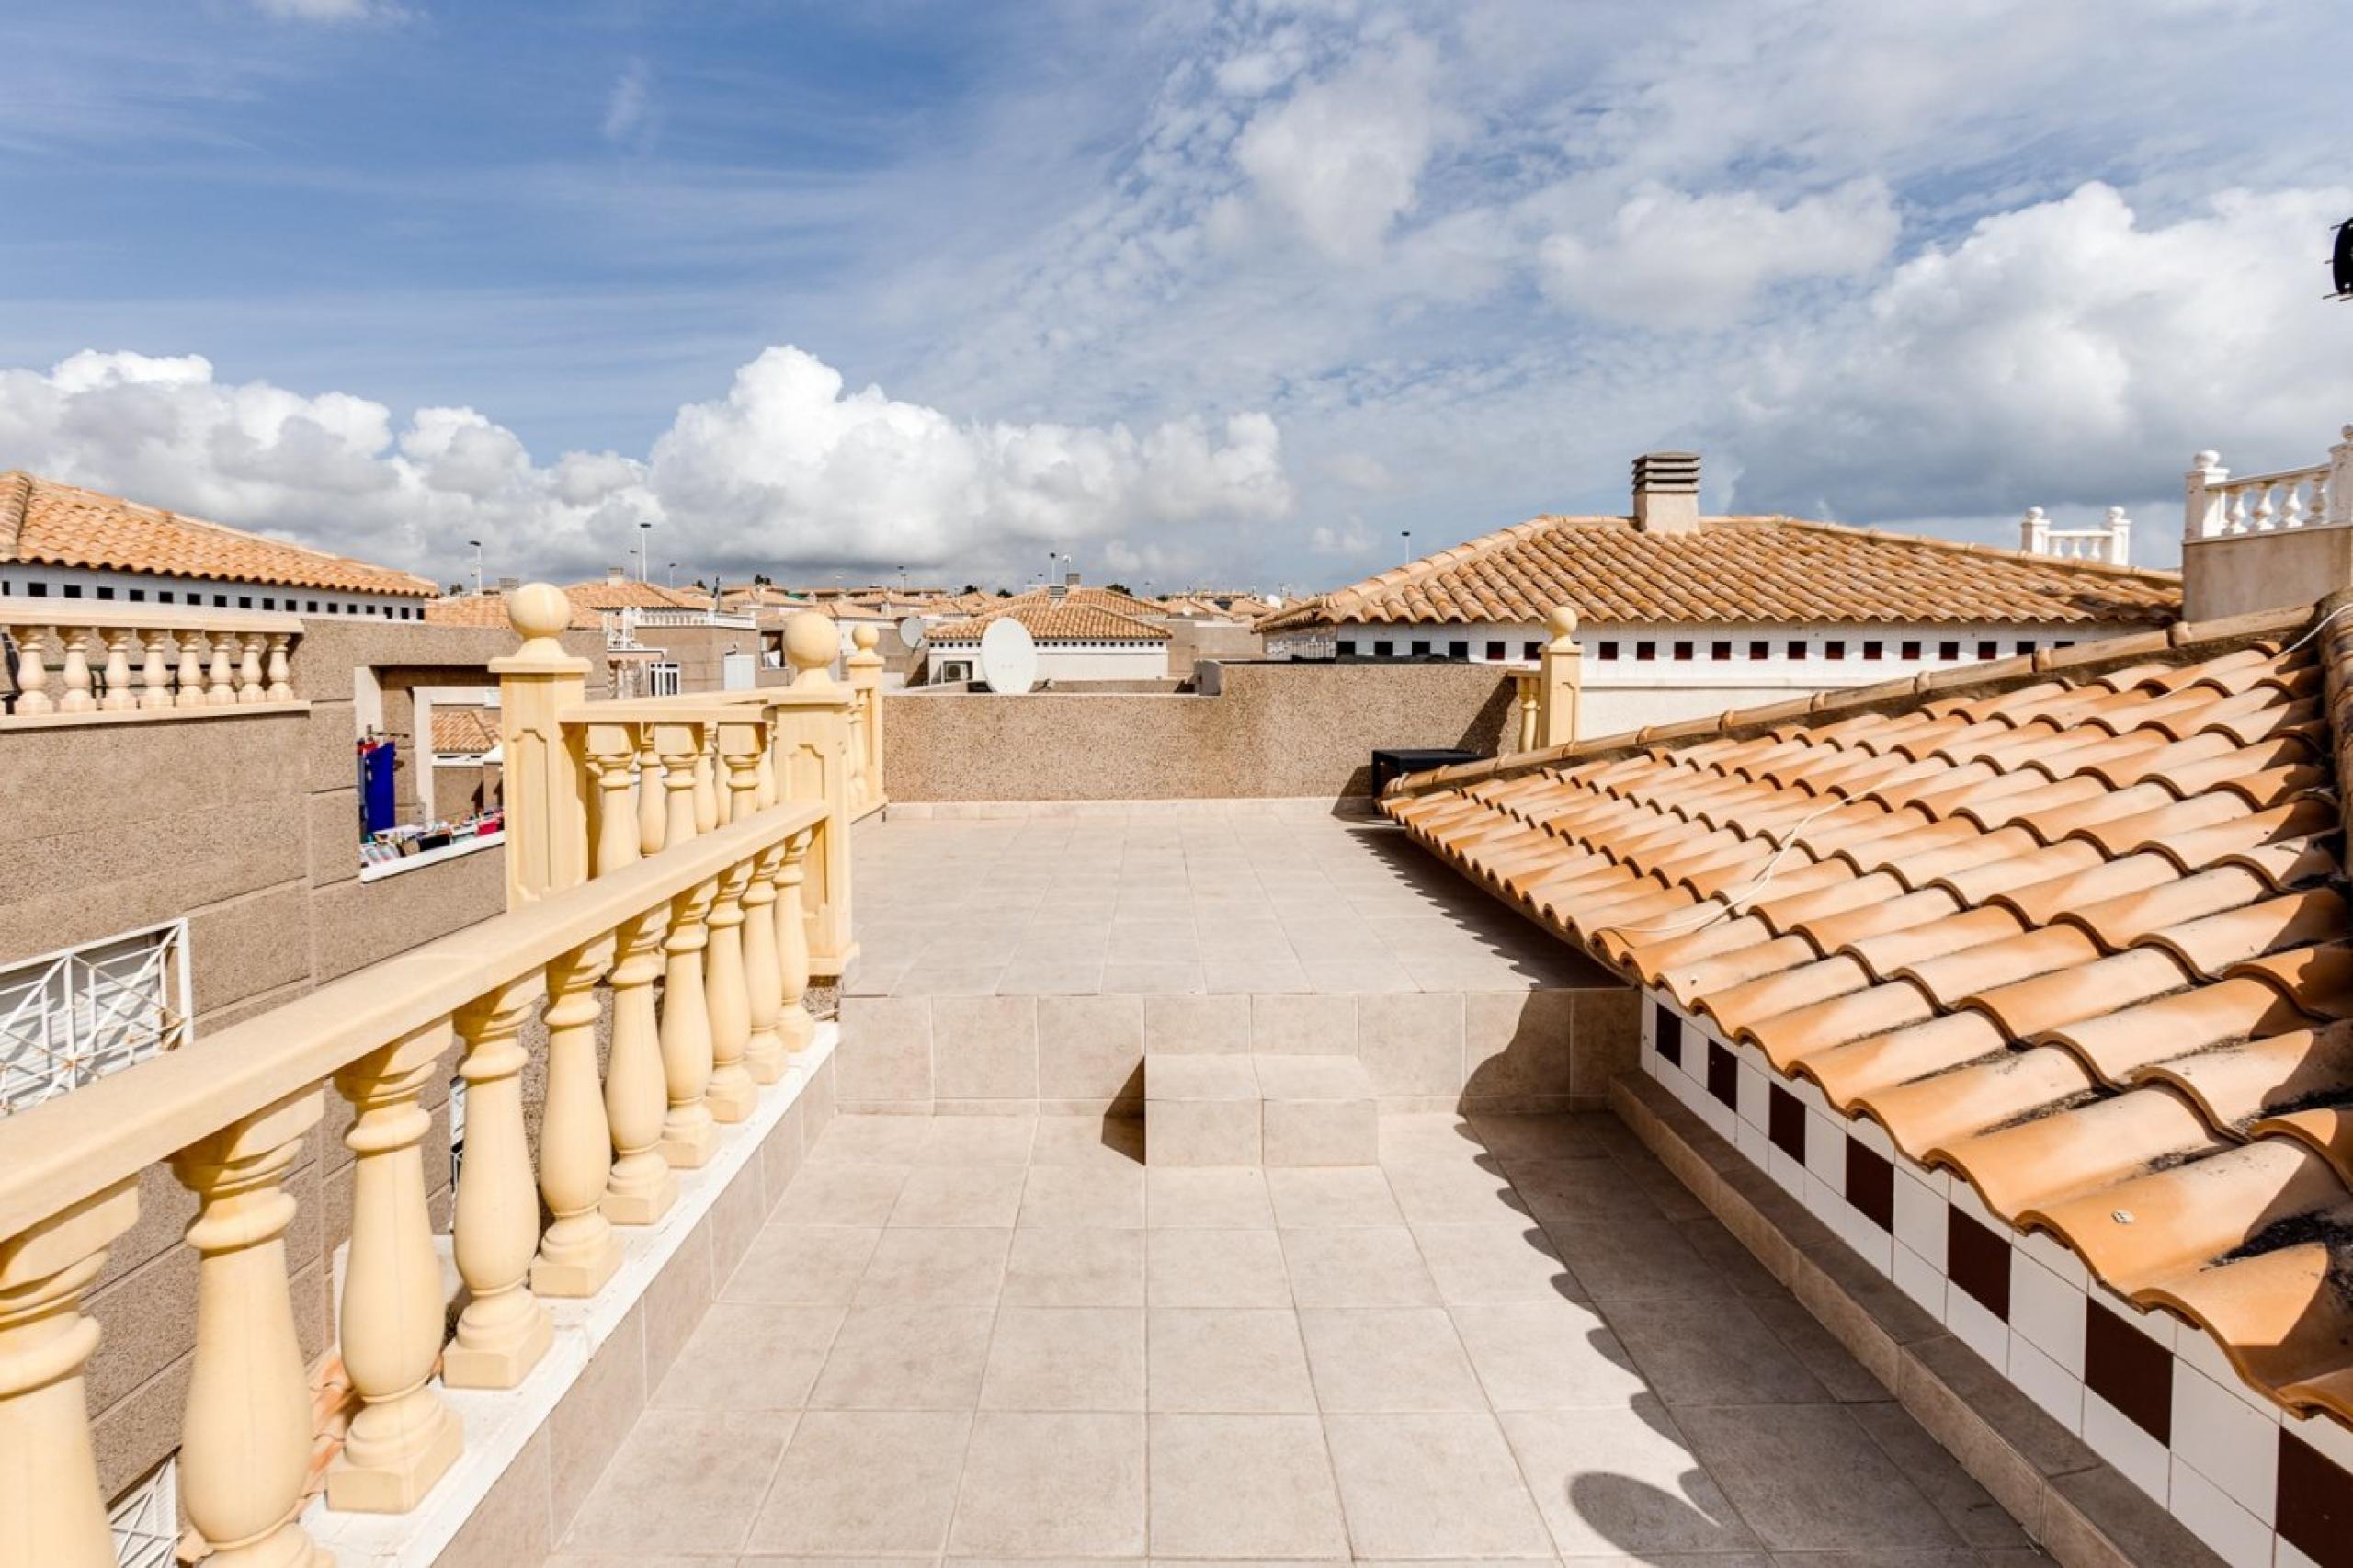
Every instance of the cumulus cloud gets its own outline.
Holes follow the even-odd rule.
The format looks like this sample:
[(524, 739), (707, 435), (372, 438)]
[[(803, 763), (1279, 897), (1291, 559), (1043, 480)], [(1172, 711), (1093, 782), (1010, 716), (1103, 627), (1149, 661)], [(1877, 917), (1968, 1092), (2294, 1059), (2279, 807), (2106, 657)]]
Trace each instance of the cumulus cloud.
[(1283, 517), (1293, 505), (1275, 422), (1260, 413), (1170, 421), (1150, 428), (958, 421), (936, 408), (892, 399), (875, 387), (847, 392), (840, 373), (803, 350), (773, 347), (739, 369), (725, 397), (683, 406), (646, 459), (577, 451), (540, 464), (515, 432), (472, 408), (421, 407), (398, 427), (385, 405), (336, 392), (307, 396), (261, 381), (223, 383), (206, 359), (82, 352), (47, 370), (0, 369), (0, 449), (33, 471), (442, 576), (466, 539), (483, 538), (518, 572), (582, 573), (623, 555), (644, 521), (660, 527), (663, 550), (700, 570), (746, 571), (831, 563), (993, 566), (1036, 545), (1101, 540), (1124, 529)]
[(1310, 529), (1309, 547), (1317, 555), (1347, 557), (1366, 555), (1373, 547), (1372, 539), (1360, 518), (1352, 517), (1340, 526), (1318, 525)]
[(1900, 220), (1887, 187), (1876, 179), (1858, 179), (1828, 192), (1801, 198), (1780, 207), (1750, 190), (1693, 195), (1645, 181), (1631, 193), (1598, 235), (1557, 233), (1543, 240), (1539, 256), (1543, 288), (1553, 301), (1596, 316), (1653, 326), (1710, 326), (1740, 317), (1762, 289), (1797, 278), (1851, 277), (1870, 272), (1887, 258), (1899, 234)]

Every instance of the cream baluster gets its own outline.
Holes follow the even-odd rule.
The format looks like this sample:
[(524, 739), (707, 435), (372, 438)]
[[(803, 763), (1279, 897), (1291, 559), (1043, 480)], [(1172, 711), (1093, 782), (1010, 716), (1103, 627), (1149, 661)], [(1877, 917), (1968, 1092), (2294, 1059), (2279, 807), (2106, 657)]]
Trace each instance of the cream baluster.
[(669, 929), (664, 946), (667, 959), (659, 1030), (668, 1103), (659, 1147), (672, 1167), (695, 1168), (708, 1162), (716, 1148), (714, 1117), (704, 1098), (713, 1068), (712, 1034), (707, 1003), (703, 960), (707, 940), (706, 923), (717, 888), (716, 882), (707, 881), (672, 899)]
[(103, 1270), (109, 1244), (131, 1228), (137, 1217), (136, 1181), (126, 1181), (85, 1199), (0, 1244), (0, 1562), (63, 1568), (113, 1568), (117, 1557), (95, 1463), (83, 1369), (101, 1339), (99, 1325), (78, 1311), (81, 1295)]
[(363, 1405), (352, 1420), (343, 1451), (327, 1473), (325, 1495), (332, 1509), (384, 1513), (405, 1512), (416, 1504), (460, 1452), (462, 1427), (430, 1381), (442, 1345), (444, 1315), (441, 1270), (432, 1234), (420, 1145), (432, 1122), (418, 1098), (451, 1042), (450, 1026), (445, 1019), (364, 1056), (336, 1074), (334, 1085), (356, 1113), (344, 1142), (354, 1154), (351, 1233), (340, 1306), (340, 1355)]
[(141, 633), (143, 647), (138, 707), (144, 710), (168, 710), (176, 704), (171, 688), (171, 668), (163, 650), (169, 633), (160, 629), (152, 629)]
[(615, 1224), (651, 1224), (665, 1212), (676, 1199), (678, 1184), (661, 1146), (668, 1105), (665, 1057), (658, 1032), (653, 983), (664, 971), (660, 954), (667, 911), (659, 908), (622, 924), (617, 935), (618, 958), (608, 979), (613, 997), (612, 1040), (606, 1073), (605, 1105), (614, 1153), (602, 1209)]
[(67, 713), (94, 711), (97, 706), (92, 691), (93, 679), (87, 658), (89, 630), (69, 626), (62, 631), (64, 651), (61, 677), (63, 691), (58, 702), (58, 711)]
[(284, 1234), (298, 1207), (279, 1183), (299, 1154), (304, 1133), (322, 1119), (324, 1095), (313, 1086), (180, 1150), (171, 1164), (200, 1206), (184, 1238), (199, 1256), (192, 1373), (184, 1405), (178, 1486), (186, 1517), (211, 1545), (214, 1568), (331, 1568), (332, 1562), (296, 1521), (313, 1449), (312, 1403), (288, 1286)]
[(267, 691), (263, 671), (262, 654), (267, 640), (261, 634), (247, 634), (241, 639), (243, 655), (238, 668), (236, 701), (241, 704), (256, 704), (267, 700)]
[(103, 711), (134, 710), (140, 705), (131, 686), (130, 652), (136, 632), (131, 628), (111, 628), (101, 632), (107, 649), (104, 668), (104, 690), (97, 706)]
[(695, 727), (681, 723), (665, 723), (653, 726), (663, 767), (662, 776), (665, 803), (665, 816), (661, 843), (672, 847), (688, 842), (698, 835), (695, 772), (697, 750)]
[(210, 706), (232, 706), (237, 702), (235, 669), (231, 652), (237, 640), (233, 633), (212, 632), (208, 635), (210, 653), (205, 703)]
[(585, 1297), (595, 1294), (618, 1268), (622, 1249), (603, 1210), (612, 1155), (609, 1127), (597, 1074), (596, 1025), (602, 1009), (594, 988), (611, 965), (616, 945), (608, 936), (551, 962), (547, 973), (549, 1044), (544, 1110), (540, 1144), (540, 1187), (551, 1219), (529, 1272), (531, 1290), (541, 1296)]
[(789, 1056), (797, 1058), (808, 1049), (814, 1037), (815, 1025), (804, 1004), (812, 964), (803, 895), (808, 855), (814, 829), (804, 829), (789, 836), (778, 872), (776, 911), (781, 989), (779, 1037)]
[(18, 658), (16, 679), (19, 692), (14, 712), (21, 717), (54, 713), (56, 702), (47, 690), (46, 644), (54, 632), (45, 625), (22, 628), (15, 637)]
[(705, 1102), (717, 1121), (733, 1123), (746, 1119), (756, 1103), (756, 1087), (743, 1062), (751, 1027), (743, 951), (742, 930), (745, 918), (743, 898), (754, 864), (747, 859), (728, 868), (714, 882), (716, 891), (706, 924), (705, 979), (711, 1048), (711, 1072), (705, 1087)]
[(743, 1057), (745, 1068), (756, 1085), (779, 1082), (786, 1068), (786, 1048), (779, 1028), (782, 1010), (784, 980), (777, 942), (777, 877), (785, 847), (779, 843), (761, 851), (755, 860), (743, 899), (745, 920), (742, 936), (748, 1010), (748, 1032)]
[(2252, 527), (2255, 531), (2270, 531), (2274, 514), (2273, 496), (2274, 485), (2267, 483), (2256, 486), (2256, 503), (2250, 515)]
[(295, 699), (290, 683), (290, 667), (289, 654), (290, 636), (283, 633), (275, 633), (267, 637), (267, 685), (265, 696), (269, 702), (290, 702)]
[(715, 830), (721, 821), (715, 780), (714, 755), (717, 744), (717, 726), (704, 723), (693, 725), (695, 748), (692, 764), (694, 829), (697, 834), (707, 834)]
[(655, 740), (655, 725), (638, 725), (639, 747), (637, 754), (637, 817), (642, 854), (650, 858), (664, 847), (666, 807), (662, 765)]
[(173, 634), (177, 646), (176, 686), (173, 705), (176, 709), (199, 708), (206, 705), (205, 684), (205, 640), (200, 632), (180, 631)]
[(552, 1314), (528, 1289), (539, 1236), (539, 1210), (526, 1132), (520, 1075), (529, 1058), (518, 1038), (531, 1006), (543, 993), (542, 976), (535, 973), (509, 983), (459, 1011), (456, 1027), (467, 1048), (458, 1069), (467, 1086), (465, 1155), (454, 1199), (453, 1249), (457, 1268), (471, 1295), (443, 1356), (443, 1381), (452, 1388), (512, 1388), (535, 1366), (551, 1341)]

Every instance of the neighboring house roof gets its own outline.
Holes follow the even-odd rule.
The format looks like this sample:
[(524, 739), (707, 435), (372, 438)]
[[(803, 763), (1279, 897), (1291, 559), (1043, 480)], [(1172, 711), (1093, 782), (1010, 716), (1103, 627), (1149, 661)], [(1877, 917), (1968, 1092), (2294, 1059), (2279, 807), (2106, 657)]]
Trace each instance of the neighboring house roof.
[(284, 540), (258, 535), (17, 471), (0, 472), (0, 561), (142, 573), (186, 578), (426, 598), (438, 593), (434, 584), (415, 574), (321, 551)]
[[(436, 600), (425, 608), (424, 618), (429, 623), (458, 626), (506, 628), (510, 625), (504, 594), (496, 590)], [(570, 625), (573, 630), (598, 630), (600, 622), (593, 613), (585, 609), (574, 599)]]
[(438, 755), (470, 755), (486, 753), (500, 744), (499, 726), (494, 710), (479, 707), (451, 707), (436, 705), (431, 711), (433, 751)]
[(2118, 1293), (2205, 1329), (2248, 1382), (2288, 1408), (2353, 1420), (2353, 960), (2342, 882), (2337, 715), (2353, 700), (2353, 622), (2315, 644), (2301, 609), (2123, 637), (1870, 689), (1807, 699), (1426, 776), (1381, 802), (1418, 839), (1522, 911), (1816, 1086), (1835, 1109), (1878, 1121), (1907, 1157), (1967, 1180), (1996, 1217), (2063, 1242)]
[(612, 580), (608, 578), (565, 585), (563, 591), (580, 608), (600, 612), (626, 608), (674, 608), (701, 611), (713, 608), (710, 591), (702, 589), (681, 590), (631, 579)]
[(2006, 623), (2159, 622), (2178, 617), (2182, 592), (2178, 574), (2055, 558), (1911, 534), (1779, 517), (1708, 517), (1695, 532), (1644, 532), (1629, 518), (1543, 517), (1493, 532), (1339, 590), (1287, 607), (1256, 623), (1261, 632), (1349, 622), (1422, 624), (1540, 624), (1554, 607), (1566, 603), (1584, 619), (1610, 623)]
[(1128, 596), (1108, 590), (1079, 586), (1056, 598), (1043, 588), (994, 602), (994, 608), (970, 619), (941, 624), (928, 631), (928, 642), (977, 642), (989, 623), (1009, 618), (1019, 620), (1038, 642), (1059, 641), (1164, 642), (1170, 639), (1166, 628), (1142, 620), (1123, 607), (1139, 606), (1148, 612), (1155, 608)]

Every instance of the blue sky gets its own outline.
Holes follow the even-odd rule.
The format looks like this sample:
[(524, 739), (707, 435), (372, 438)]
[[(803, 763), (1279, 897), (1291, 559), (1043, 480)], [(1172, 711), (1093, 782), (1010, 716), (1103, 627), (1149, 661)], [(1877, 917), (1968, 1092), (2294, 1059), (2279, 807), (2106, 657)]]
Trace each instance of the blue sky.
[(2053, 5), (1330, 3), (516, 5), (460, 7), (442, 0), (90, 0), (11, 17), (12, 78), (0, 102), (0, 460), (456, 579), (483, 537), (494, 571), (563, 576), (619, 560), (643, 519), (656, 523), (656, 569), (1022, 581), (1059, 549), (1100, 578), (1324, 587), (1390, 563), (1404, 528), (1425, 549), (1547, 510), (1620, 510), (1629, 458), (1665, 444), (1702, 449), (1711, 504), (2008, 540), (2028, 504), (2066, 519), (2126, 504), (2154, 561), (2175, 551), (2180, 471), (2202, 445), (2241, 470), (2316, 460), (2353, 405), (2353, 309), (2321, 303), (2326, 224), (2352, 214), (2353, 105), (2313, 53), (2335, 35), (2328, 6), (2232, 0)]

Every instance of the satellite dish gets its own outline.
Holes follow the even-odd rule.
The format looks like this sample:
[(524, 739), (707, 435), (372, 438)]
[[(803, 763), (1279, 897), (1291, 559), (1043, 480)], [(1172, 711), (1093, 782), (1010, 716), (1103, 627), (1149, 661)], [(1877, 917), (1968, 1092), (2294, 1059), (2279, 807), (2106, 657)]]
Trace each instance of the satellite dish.
[(900, 621), (896, 629), (898, 636), (906, 648), (912, 649), (919, 645), (924, 639), (926, 625), (921, 617), (910, 615)]
[(1034, 642), (1027, 627), (1008, 616), (989, 623), (982, 637), (979, 661), (982, 678), (993, 693), (1015, 695), (1030, 692), (1037, 679), (1037, 654)]
[(2331, 261), (2334, 295), (2341, 299), (2353, 299), (2353, 220), (2349, 220), (2336, 228)]

